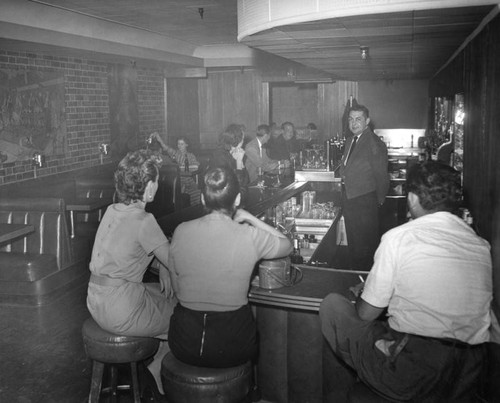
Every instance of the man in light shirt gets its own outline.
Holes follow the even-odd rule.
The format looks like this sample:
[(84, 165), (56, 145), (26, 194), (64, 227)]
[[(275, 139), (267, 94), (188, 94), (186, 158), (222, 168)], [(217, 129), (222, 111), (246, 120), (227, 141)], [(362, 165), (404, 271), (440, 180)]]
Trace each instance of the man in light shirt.
[[(323, 334), (336, 355), (357, 371), (358, 378), (372, 390), (388, 400), (428, 402), (474, 402), (486, 365), (486, 345), (490, 338), (492, 287), (492, 266), (489, 243), (480, 237), (461, 218), (454, 214), (462, 199), (460, 174), (451, 167), (434, 161), (430, 161), (411, 167), (407, 178), (408, 206), (413, 220), (385, 233), (375, 255), (375, 261), (355, 305), (346, 298), (332, 293), (323, 300), (320, 310), (320, 316)], [(387, 308), (387, 317), (379, 317)]]

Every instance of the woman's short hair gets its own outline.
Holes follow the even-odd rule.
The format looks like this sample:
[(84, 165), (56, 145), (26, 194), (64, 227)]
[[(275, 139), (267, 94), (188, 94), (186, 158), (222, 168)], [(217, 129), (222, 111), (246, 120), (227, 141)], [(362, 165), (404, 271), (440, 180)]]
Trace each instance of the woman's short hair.
[(436, 161), (427, 161), (416, 164), (409, 169), (407, 177), (406, 186), (407, 191), (416, 194), (419, 198), (420, 205), (427, 211), (442, 211), (455, 212), (460, 206), (462, 199), (462, 194), (461, 177), (459, 172), (450, 166)]
[(218, 139), (219, 143), (219, 147), (220, 147), (230, 151), (231, 147), (235, 147), (239, 142), (236, 138), (234, 133), (229, 132), (226, 130), (220, 134)]
[(244, 125), (232, 123), (228, 125), (224, 131), (219, 137), (219, 143), (227, 147), (235, 147), (243, 140), (244, 132)]
[(177, 136), (176, 144), (180, 141), (182, 140), (186, 145), (187, 146), (191, 145), (190, 144), (190, 142), (188, 138), (184, 136), (179, 136), (178, 138)]
[(228, 169), (224, 167), (218, 167), (210, 169), (205, 175), (204, 178), (203, 194), (205, 203), (205, 207), (209, 212), (214, 211), (220, 211), (228, 215), (232, 216), (235, 210), (234, 203), (237, 196), (240, 192), (240, 186), (236, 175), (233, 170)]
[(116, 202), (127, 204), (127, 205), (137, 201), (142, 201), (146, 187), (149, 181), (156, 181), (158, 177), (160, 162), (154, 154), (148, 150), (139, 150), (137, 151), (129, 152), (120, 162), (117, 169), (114, 174)]

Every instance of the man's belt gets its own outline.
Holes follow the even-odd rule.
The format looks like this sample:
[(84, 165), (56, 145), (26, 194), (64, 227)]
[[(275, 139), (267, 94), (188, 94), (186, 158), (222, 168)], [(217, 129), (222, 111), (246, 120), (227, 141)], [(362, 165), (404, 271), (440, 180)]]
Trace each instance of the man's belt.
[(106, 286), (117, 287), (125, 284), (129, 281), (123, 279), (107, 277), (108, 276), (100, 276), (92, 273), (90, 277), (90, 278), (89, 282), (97, 285)]

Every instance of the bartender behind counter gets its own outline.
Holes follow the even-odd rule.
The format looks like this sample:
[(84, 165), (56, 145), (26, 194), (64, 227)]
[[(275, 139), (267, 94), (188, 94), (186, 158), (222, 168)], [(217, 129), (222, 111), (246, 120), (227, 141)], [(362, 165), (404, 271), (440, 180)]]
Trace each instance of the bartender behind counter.
[(380, 241), (378, 207), (383, 204), (389, 187), (388, 160), (388, 154), (386, 145), (369, 127), (370, 120), (368, 109), (362, 105), (356, 105), (349, 110), (349, 128), (353, 136), (347, 140), (340, 167), (340, 172), (344, 185), (342, 201), (342, 206), (345, 223), (350, 259), (350, 264), (353, 269), (364, 270), (370, 270), (372, 265), (375, 251)]

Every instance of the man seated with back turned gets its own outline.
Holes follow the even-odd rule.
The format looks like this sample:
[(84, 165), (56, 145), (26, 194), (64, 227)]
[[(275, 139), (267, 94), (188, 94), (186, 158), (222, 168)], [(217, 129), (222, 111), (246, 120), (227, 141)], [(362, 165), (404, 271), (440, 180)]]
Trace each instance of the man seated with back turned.
[[(339, 294), (329, 294), (321, 304), (320, 317), (323, 334), (337, 356), (355, 369), (360, 380), (371, 389), (388, 400), (422, 402), (470, 402), (478, 392), (480, 380), (486, 365), (486, 344), (489, 340), (490, 308), (492, 297), (492, 265), (489, 243), (480, 237), (460, 218), (452, 213), (458, 208), (461, 198), (461, 183), (459, 173), (449, 166), (433, 161), (429, 161), (411, 167), (407, 178), (408, 206), (413, 220), (385, 233), (375, 255), (374, 263), (355, 305)], [(387, 318), (378, 318), (387, 307)]]

